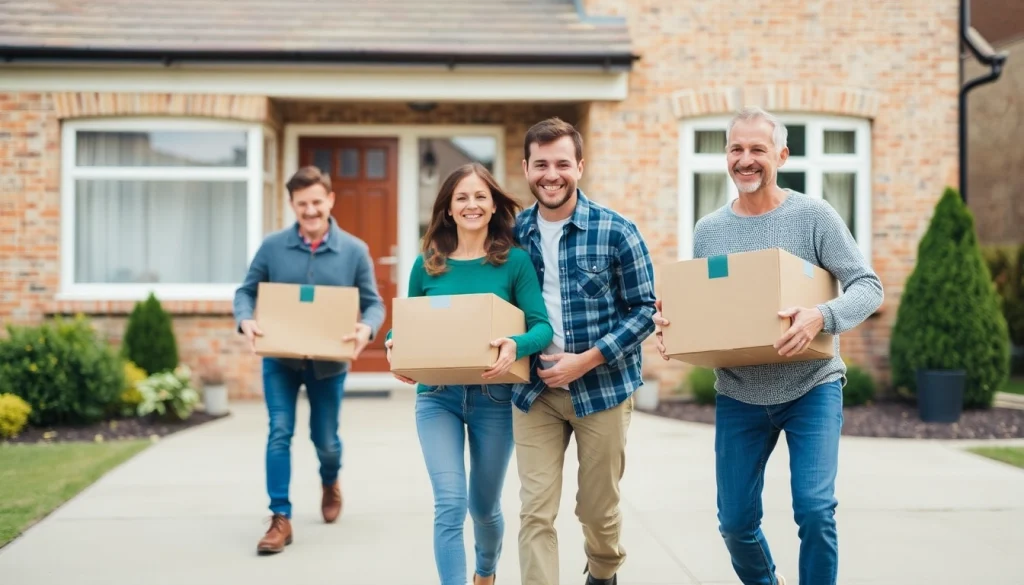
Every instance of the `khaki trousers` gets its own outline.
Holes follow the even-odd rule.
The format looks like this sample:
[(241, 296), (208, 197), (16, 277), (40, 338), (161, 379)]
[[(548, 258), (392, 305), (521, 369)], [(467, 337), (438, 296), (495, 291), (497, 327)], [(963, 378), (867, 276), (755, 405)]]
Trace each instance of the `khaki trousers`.
[(559, 585), (559, 565), (557, 536), (554, 524), (560, 503), (565, 452), (572, 432), (576, 435), (579, 465), (576, 515), (582, 525), (589, 571), (595, 578), (608, 579), (623, 565), (626, 553), (620, 543), (621, 524), (619, 483), (624, 473), (626, 436), (634, 405), (633, 397), (615, 407), (581, 418), (575, 416), (569, 391), (547, 387), (538, 397), (527, 414), (513, 407), (513, 422), (518, 470), (521, 484), (520, 496), (521, 502), (519, 545), (522, 585)]

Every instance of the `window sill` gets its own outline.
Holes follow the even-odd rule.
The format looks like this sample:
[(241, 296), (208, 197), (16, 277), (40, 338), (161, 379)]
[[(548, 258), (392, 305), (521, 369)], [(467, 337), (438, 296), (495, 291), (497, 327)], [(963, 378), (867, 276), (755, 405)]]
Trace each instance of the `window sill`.
[[(47, 316), (72, 316), (78, 314), (90, 316), (126, 316), (130, 314), (138, 301), (132, 300), (92, 300), (60, 299), (50, 303), (45, 307), (44, 311)], [(233, 315), (232, 301), (226, 300), (200, 300), (196, 301), (178, 300), (161, 301), (162, 308), (171, 316), (206, 316), (229, 317)]]

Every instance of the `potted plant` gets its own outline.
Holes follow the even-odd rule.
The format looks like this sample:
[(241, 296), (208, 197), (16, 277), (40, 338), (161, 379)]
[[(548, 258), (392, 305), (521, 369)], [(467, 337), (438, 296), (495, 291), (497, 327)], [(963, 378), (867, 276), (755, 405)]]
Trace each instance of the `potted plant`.
[(938, 203), (928, 228), (918, 247), (917, 263), (904, 288), (891, 338), (890, 353), (893, 387), (903, 396), (916, 396), (920, 420), (927, 422), (956, 422), (964, 408), (986, 408), (991, 406), (995, 394), (1007, 379), (1009, 371), (1009, 341), (1006, 321), (1001, 312), (999, 300), (978, 245), (972, 215), (956, 191), (948, 188)]
[(228, 392), (222, 372), (219, 369), (213, 368), (206, 369), (201, 377), (203, 389), (203, 399), (204, 409), (207, 414), (214, 416), (222, 416), (227, 414), (229, 410), (229, 405)]

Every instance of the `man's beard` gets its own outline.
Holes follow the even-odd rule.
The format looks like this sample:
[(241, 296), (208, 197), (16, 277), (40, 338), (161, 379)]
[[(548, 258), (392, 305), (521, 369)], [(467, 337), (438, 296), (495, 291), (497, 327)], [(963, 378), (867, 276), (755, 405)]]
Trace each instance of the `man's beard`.
[(754, 193), (760, 190), (766, 184), (769, 177), (763, 167), (759, 169), (759, 177), (755, 182), (742, 184), (741, 181), (744, 177), (740, 174), (742, 170), (737, 167), (733, 167), (733, 172), (730, 176), (739, 192), (747, 194)]
[(571, 199), (576, 190), (576, 186), (566, 184), (565, 192), (561, 198), (556, 202), (552, 203), (545, 198), (543, 188), (532, 184), (531, 183), (530, 188), (536, 200), (542, 205), (549, 209), (558, 209)]

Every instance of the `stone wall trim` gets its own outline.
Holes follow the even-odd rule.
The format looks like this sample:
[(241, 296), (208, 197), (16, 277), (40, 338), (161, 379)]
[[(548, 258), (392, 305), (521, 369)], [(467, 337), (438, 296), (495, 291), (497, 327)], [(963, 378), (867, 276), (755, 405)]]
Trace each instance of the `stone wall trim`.
[(95, 117), (159, 115), (204, 117), (259, 122), (274, 125), (278, 122), (269, 97), (263, 96), (208, 94), (145, 93), (81, 92), (53, 93), (55, 109), (60, 120)]
[(748, 87), (731, 87), (704, 89), (683, 89), (670, 94), (670, 100), (674, 115), (680, 119), (733, 113), (746, 106), (759, 106), (769, 111), (801, 112), (852, 116), (860, 118), (873, 119), (877, 117), (882, 106), (883, 96), (880, 92), (857, 87), (783, 83)]

